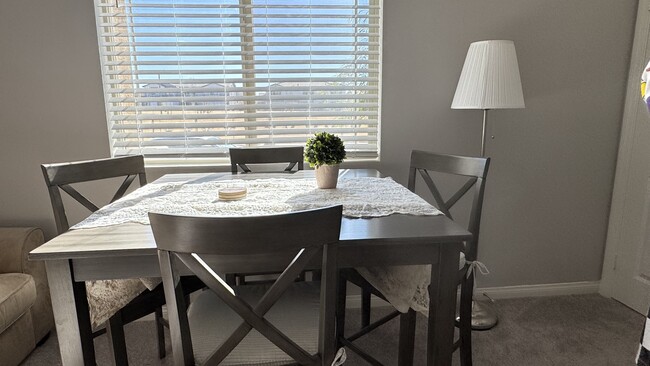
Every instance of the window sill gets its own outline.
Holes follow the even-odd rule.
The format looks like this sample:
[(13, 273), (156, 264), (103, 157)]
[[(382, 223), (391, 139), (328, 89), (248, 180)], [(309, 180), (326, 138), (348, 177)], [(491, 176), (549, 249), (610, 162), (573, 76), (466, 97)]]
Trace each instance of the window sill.
[[(230, 163), (228, 159), (218, 158), (195, 159), (146, 159), (145, 162), (147, 174), (155, 176), (161, 176), (165, 174), (182, 173), (228, 172), (230, 172)], [(376, 159), (360, 159), (348, 160), (341, 164), (341, 168), (345, 169), (360, 168), (372, 168), (377, 169), (380, 161), (377, 157)], [(305, 163), (305, 169), (311, 169), (307, 163)]]

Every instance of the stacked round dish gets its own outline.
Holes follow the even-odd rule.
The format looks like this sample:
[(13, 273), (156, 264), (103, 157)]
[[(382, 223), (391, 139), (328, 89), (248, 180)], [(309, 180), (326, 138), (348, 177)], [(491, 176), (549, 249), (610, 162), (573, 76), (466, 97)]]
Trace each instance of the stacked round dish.
[(228, 188), (222, 188), (218, 190), (219, 199), (224, 201), (237, 200), (241, 199), (245, 197), (247, 193), (247, 189), (244, 187), (230, 187)]

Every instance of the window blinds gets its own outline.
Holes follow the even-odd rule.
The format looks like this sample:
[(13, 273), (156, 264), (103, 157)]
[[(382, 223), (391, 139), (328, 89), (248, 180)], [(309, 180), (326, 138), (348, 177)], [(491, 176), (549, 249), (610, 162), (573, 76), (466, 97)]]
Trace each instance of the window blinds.
[(381, 0), (116, 0), (95, 0), (98, 32), (110, 140), (113, 156), (140, 154), (151, 157), (226, 157), (229, 147), (252, 147), (302, 145), (314, 132), (325, 131), (337, 134), (344, 140), (349, 158), (378, 158), (381, 84)]

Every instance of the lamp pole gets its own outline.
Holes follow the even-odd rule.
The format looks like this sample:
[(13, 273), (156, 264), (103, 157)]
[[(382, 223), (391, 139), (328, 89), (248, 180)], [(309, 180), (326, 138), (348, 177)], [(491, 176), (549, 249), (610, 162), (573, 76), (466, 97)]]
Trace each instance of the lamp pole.
[(485, 157), (486, 134), (487, 128), (487, 120), (488, 110), (490, 109), (483, 109), (483, 115), (482, 134), (481, 153), (481, 157)]
[[(487, 330), (493, 328), (498, 322), (498, 316), (495, 309), (484, 302), (473, 298), (472, 303), (472, 318), (471, 325), (473, 330)], [(483, 109), (482, 137), (481, 144), (481, 157), (485, 157), (485, 153), (487, 132), (487, 118), (489, 109)], [(457, 321), (461, 321), (459, 315), (457, 317)]]

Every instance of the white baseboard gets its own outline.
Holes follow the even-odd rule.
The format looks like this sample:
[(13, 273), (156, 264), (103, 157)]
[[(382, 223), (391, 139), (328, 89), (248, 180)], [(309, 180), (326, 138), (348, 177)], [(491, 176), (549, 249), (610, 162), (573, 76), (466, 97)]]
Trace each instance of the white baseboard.
[(553, 296), (572, 295), (589, 294), (598, 293), (600, 281), (584, 281), (580, 282), (560, 283), (547, 284), (525, 285), (497, 287), (493, 287), (479, 288), (475, 289), (475, 296), (480, 296), (484, 293), (494, 299), (504, 299), (513, 298), (532, 297)]
[[(493, 299), (503, 299), (533, 297), (572, 295), (593, 294), (598, 293), (599, 289), (600, 281), (585, 281), (581, 282), (561, 283), (547, 284), (525, 285), (479, 288), (475, 289), (475, 298), (480, 298), (481, 294), (486, 294)], [(346, 301), (346, 308), (361, 308), (361, 295), (348, 295)], [(390, 306), (388, 303), (373, 296), (372, 303), (372, 307), (381, 307)]]
[[(572, 295), (591, 294), (598, 293), (600, 281), (585, 281), (581, 282), (527, 285), (479, 288), (475, 289), (475, 298), (479, 298), (484, 293), (493, 299), (503, 299), (533, 297)], [(347, 296), (346, 301), (346, 308), (357, 309), (361, 307), (361, 294), (352, 294)], [(386, 307), (391, 305), (380, 299), (373, 296), (372, 303), (372, 307)], [(138, 320), (147, 320), (154, 321), (153, 313)], [(166, 306), (163, 310), (166, 317)]]

